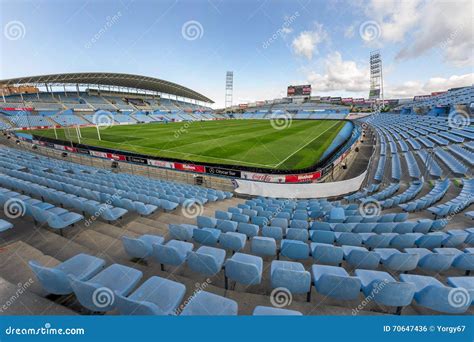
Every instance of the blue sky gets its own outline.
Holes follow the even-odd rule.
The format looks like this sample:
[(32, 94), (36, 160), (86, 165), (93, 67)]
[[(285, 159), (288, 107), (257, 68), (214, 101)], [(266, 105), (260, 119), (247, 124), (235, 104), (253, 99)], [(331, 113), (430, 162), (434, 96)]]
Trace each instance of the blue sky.
[(371, 50), (380, 49), (384, 62), (386, 94), (390, 97), (406, 97), (473, 83), (473, 58), (472, 1), (457, 1), (392, 0), (340, 1), (281, 0), (277, 1), (224, 0), (118, 1), (48, 0), (44, 1), (0, 0), (2, 34), (1, 43), (1, 78), (68, 72), (95, 71), (132, 73), (157, 77), (178, 83), (198, 91), (216, 101), (216, 107), (224, 103), (225, 71), (234, 70), (234, 104), (283, 96), (288, 84), (312, 83), (314, 95), (368, 97), (368, 57)]

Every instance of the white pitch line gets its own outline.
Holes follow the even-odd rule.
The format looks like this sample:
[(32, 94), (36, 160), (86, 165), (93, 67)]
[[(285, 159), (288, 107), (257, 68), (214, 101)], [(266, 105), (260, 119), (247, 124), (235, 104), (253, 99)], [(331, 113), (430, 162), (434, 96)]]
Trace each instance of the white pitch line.
[[(215, 157), (204, 155), (196, 154), (185, 152), (176, 151), (168, 149), (158, 149), (150, 147), (131, 144), (127, 143), (124, 143), (120, 144), (119, 142), (119, 146), (127, 147), (128, 146), (136, 147), (140, 149), (147, 148), (149, 148), (158, 151), (167, 151), (187, 156), (188, 155), (196, 156), (200, 157), (227, 161), (236, 162), (244, 164), (257, 166), (264, 167), (272, 167), (272, 164), (266, 164), (254, 163), (248, 162), (241, 160), (228, 159), (219, 157)], [(166, 157), (156, 156), (153, 157), (166, 159)], [(140, 150), (135, 152), (140, 153)], [(101, 146), (99, 145), (95, 145), (99, 147)], [(93, 139), (93, 140), (98, 141), (98, 140)]]
[(339, 122), (337, 122), (332, 125), (332, 126), (329, 127), (324, 131), (314, 138), (310, 140), (310, 141), (294, 152), (292, 153), (287, 157), (279, 163), (274, 166), (274, 167), (278, 167), (283, 163), (289, 159), (291, 157), (304, 148), (316, 139), (320, 137), (323, 134), (333, 127), (333, 126), (337, 124)]

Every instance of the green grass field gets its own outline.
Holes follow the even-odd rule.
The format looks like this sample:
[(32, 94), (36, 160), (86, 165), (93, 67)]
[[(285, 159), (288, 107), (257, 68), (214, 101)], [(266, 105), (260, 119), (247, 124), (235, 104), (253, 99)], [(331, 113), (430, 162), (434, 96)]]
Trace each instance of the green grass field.
[[(271, 120), (227, 120), (225, 121), (203, 121), (160, 124), (117, 125), (100, 129), (101, 141), (98, 140), (96, 127), (81, 128), (81, 143), (96, 146), (139, 153), (164, 158), (173, 158), (197, 162), (237, 165), (262, 168), (296, 170), (312, 166), (317, 162), (344, 125), (344, 121), (324, 120), (294, 120), (289, 127), (282, 129), (275, 129), (271, 124)], [(57, 129), (58, 139), (77, 141), (76, 129)], [(55, 138), (54, 129), (31, 131), (34, 135)]]

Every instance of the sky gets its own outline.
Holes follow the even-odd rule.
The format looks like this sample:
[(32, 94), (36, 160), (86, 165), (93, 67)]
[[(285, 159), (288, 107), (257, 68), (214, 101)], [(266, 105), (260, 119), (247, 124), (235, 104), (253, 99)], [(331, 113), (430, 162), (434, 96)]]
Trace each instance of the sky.
[(385, 98), (404, 98), (473, 84), (474, 49), (473, 2), (469, 0), (354, 0), (350, 1), (328, 0), (68, 0), (0, 0), (0, 20), (2, 29), (0, 59), (0, 79), (54, 73), (79, 72), (117, 72), (144, 75), (172, 81), (197, 91), (214, 100), (216, 108), (223, 107), (225, 99), (225, 73), (229, 70), (234, 72), (233, 104), (285, 97), (287, 85), (312, 84), (313, 96), (367, 97), (369, 88), (369, 53), (378, 49), (383, 57)]

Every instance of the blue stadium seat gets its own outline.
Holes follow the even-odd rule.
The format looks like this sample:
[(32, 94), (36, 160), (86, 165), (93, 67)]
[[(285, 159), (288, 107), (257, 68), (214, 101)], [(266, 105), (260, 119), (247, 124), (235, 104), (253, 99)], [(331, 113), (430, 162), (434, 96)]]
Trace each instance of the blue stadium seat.
[(142, 272), (133, 268), (117, 264), (113, 264), (100, 272), (88, 280), (80, 280), (71, 275), (68, 276), (69, 281), (75, 295), (80, 304), (86, 308), (94, 312), (104, 312), (112, 310), (115, 306), (114, 293), (124, 296), (127, 296), (142, 278)]
[(200, 228), (215, 228), (217, 224), (217, 219), (211, 217), (203, 216), (197, 216), (197, 226)]
[(397, 313), (401, 313), (402, 308), (408, 305), (412, 302), (416, 289), (416, 287), (412, 284), (404, 282), (397, 282), (391, 275), (386, 272), (370, 270), (363, 270), (357, 269), (354, 274), (361, 280), (361, 287), (364, 294), (371, 297), (378, 304), (397, 307)]
[(213, 276), (217, 274), (222, 268), (225, 259), (226, 253), (224, 249), (222, 249), (206, 246), (202, 246), (195, 251), (188, 251), (187, 258), (187, 264), (191, 270), (197, 273), (207, 276)]
[(388, 269), (395, 271), (401, 271), (401, 272), (414, 270), (417, 267), (419, 259), (419, 255), (415, 254), (407, 253), (403, 253), (396, 249), (392, 248), (377, 248), (373, 251), (380, 255), (380, 262)]
[(369, 251), (365, 247), (351, 246), (342, 246), (344, 257), (348, 264), (356, 268), (373, 269), (377, 269), (380, 261), (380, 256), (377, 252)]
[(233, 232), (237, 231), (238, 224), (239, 223), (231, 220), (217, 219), (217, 222), (215, 228), (220, 230), (224, 233), (229, 232)]
[(127, 297), (118, 292), (115, 292), (116, 309), (123, 315), (174, 315), (184, 297), (186, 289), (183, 284), (167, 279), (156, 276), (153, 276), (145, 281), (140, 287), (135, 290)]
[(274, 260), (271, 264), (271, 268), (270, 272), (271, 278), (271, 284), (272, 288), (277, 288), (281, 287), (286, 289), (293, 294), (308, 294), (311, 289), (311, 274), (305, 270), (303, 264), (297, 262)]
[(235, 232), (227, 232), (223, 234), (221, 234), (219, 243), (222, 248), (230, 250), (234, 252), (237, 252), (243, 249), (244, 249), (246, 243), (247, 237), (245, 234), (243, 234)]
[(164, 244), (159, 245), (155, 244), (153, 246), (153, 251), (152, 256), (154, 260), (162, 265), (166, 265), (179, 266), (185, 262), (188, 252), (192, 251), (193, 247), (194, 247), (192, 243), (176, 240), (171, 240)]
[(251, 250), (252, 254), (257, 255), (262, 257), (269, 256), (276, 256), (277, 254), (277, 247), (275, 239), (274, 239), (270, 237), (254, 236), (251, 241)]
[(262, 229), (262, 236), (274, 238), (274, 239), (279, 241), (279, 240), (283, 239), (283, 237), (284, 233), (282, 228), (280, 227), (268, 226), (264, 226)]
[(162, 236), (145, 234), (137, 238), (133, 238), (126, 236), (122, 236), (122, 242), (125, 250), (128, 255), (132, 258), (136, 258), (143, 259), (148, 258), (152, 254), (153, 248), (153, 244), (161, 244), (164, 242), (164, 238)]
[(258, 235), (259, 231), (259, 226), (252, 224), (248, 223), (244, 223), (240, 222), (238, 225), (238, 232), (243, 234), (247, 235), (247, 237), (251, 238)]
[(308, 244), (302, 241), (294, 240), (283, 239), (281, 242), (281, 255), (294, 260), (305, 259), (309, 258), (309, 254), (310, 252)]
[(302, 314), (301, 312), (294, 310), (285, 309), (272, 307), (262, 306), (256, 306), (254, 310), (252, 315), (255, 316), (301, 316)]
[(425, 248), (406, 248), (405, 252), (418, 255), (419, 259), (418, 266), (423, 269), (429, 271), (438, 272), (442, 272), (448, 270), (451, 266), (455, 256), (454, 254), (448, 254), (434, 253), (429, 250)]
[(310, 246), (313, 259), (319, 264), (323, 264), (332, 265), (336, 266), (341, 264), (344, 256), (342, 248), (331, 244), (319, 243), (315, 243), (311, 242)]
[(353, 300), (358, 298), (361, 288), (361, 281), (356, 277), (351, 277), (344, 268), (335, 266), (319, 265), (313, 265), (312, 267), (313, 281), (317, 292), (325, 296), (326, 296), (342, 300)]
[(67, 295), (73, 292), (67, 277), (72, 276), (81, 281), (87, 281), (104, 268), (105, 264), (105, 260), (85, 254), (78, 254), (73, 257), (53, 267), (48, 267), (40, 265), (37, 261), (31, 260), (28, 262), (30, 267), (40, 282), (45, 291), (52, 294), (59, 295)]
[(459, 303), (454, 303), (452, 297), (453, 289), (442, 284), (440, 281), (433, 277), (421, 275), (405, 274), (401, 274), (400, 278), (402, 281), (415, 286), (415, 293), (414, 298), (418, 305), (426, 307), (439, 312), (448, 313), (464, 313), (469, 307), (472, 301), (468, 301)]
[(249, 285), (260, 284), (262, 277), (263, 265), (263, 261), (261, 257), (240, 253), (235, 253), (232, 257), (226, 260), (225, 265), (225, 272), (226, 278), (245, 285)]
[(304, 229), (296, 228), (288, 228), (286, 234), (286, 239), (293, 240), (299, 240), (305, 242), (308, 240), (309, 236), (308, 230)]
[(230, 299), (205, 291), (199, 291), (187, 304), (180, 314), (182, 316), (228, 316), (237, 315), (238, 311), (238, 304), (234, 300)]
[(218, 245), (217, 244), (217, 243), (221, 234), (221, 231), (217, 229), (213, 228), (202, 228), (200, 229), (194, 229), (193, 232), (193, 240), (203, 245), (212, 246)]

